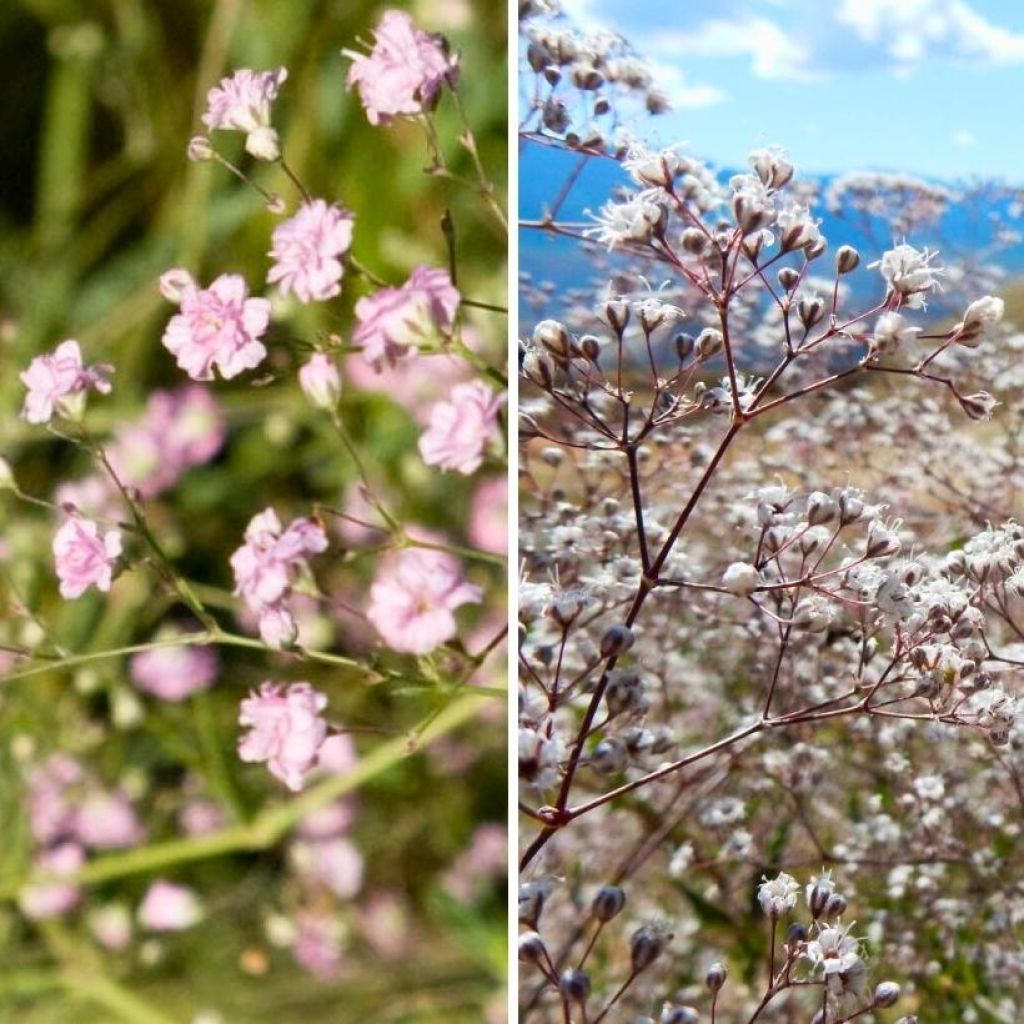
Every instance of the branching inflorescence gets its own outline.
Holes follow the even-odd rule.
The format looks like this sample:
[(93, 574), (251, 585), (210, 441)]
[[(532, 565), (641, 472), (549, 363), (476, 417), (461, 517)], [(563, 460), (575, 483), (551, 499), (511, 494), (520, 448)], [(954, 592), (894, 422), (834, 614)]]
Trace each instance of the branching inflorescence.
[[(1015, 877), (1020, 808), (1019, 568), (1024, 550), (1013, 516), (1019, 482), (1020, 385), (1012, 371), (1019, 339), (1004, 323), (1005, 301), (983, 291), (999, 277), (973, 259), (950, 260), (905, 233), (938, 220), (956, 193), (906, 176), (853, 176), (835, 182), (826, 200), (837, 211), (887, 224), (888, 237), (875, 251), (827, 240), (813, 209), (821, 190), (799, 179), (785, 152), (773, 146), (750, 154), (749, 171), (724, 178), (682, 150), (625, 145), (605, 132), (584, 148), (562, 130), (526, 122), (524, 143), (574, 147), (582, 161), (618, 161), (625, 185), (582, 225), (558, 217), (579, 175), (579, 164), (543, 217), (522, 227), (608, 251), (591, 259), (608, 277), (586, 306), (582, 287), (569, 300), (527, 277), (527, 302), (549, 313), (521, 341), (520, 763), (524, 917), (522, 996), (526, 1020), (646, 1019), (664, 999), (663, 1020), (700, 1020), (881, 1021), (888, 1006), (930, 1014), (941, 977), (960, 1004), (1002, 1013), (1023, 990), (1008, 920), (1024, 904)], [(609, 891), (659, 925), (665, 965), (659, 968), (601, 946)], [(824, 913), (827, 872), (807, 887), (811, 919), (776, 937), (776, 924), (796, 906), (796, 874), (831, 869), (859, 892), (858, 927), (845, 922), (846, 900)], [(902, 981), (867, 985), (862, 961), (870, 947)], [(536, 18), (529, 12), (524, 82), (539, 77)], [(771, 924), (770, 955), (761, 955), (758, 917)], [(764, 875), (760, 913), (752, 912), (750, 892)], [(969, 926), (977, 954), (953, 947)], [(958, 973), (960, 958), (978, 966), (969, 980)], [(1010, 902), (987, 910), (979, 893)], [(548, 46), (549, 66), (564, 70), (564, 61)], [(923, 929), (922, 900), (935, 927)]]

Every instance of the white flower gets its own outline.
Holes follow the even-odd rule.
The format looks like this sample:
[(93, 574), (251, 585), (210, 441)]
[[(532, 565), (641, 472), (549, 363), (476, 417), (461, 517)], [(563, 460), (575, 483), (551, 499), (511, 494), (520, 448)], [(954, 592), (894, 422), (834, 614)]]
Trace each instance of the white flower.
[(1002, 299), (991, 296), (985, 296), (970, 304), (965, 312), (963, 321), (954, 328), (957, 343), (970, 348), (977, 347), (992, 327), (1002, 320), (1006, 304)]
[(845, 928), (830, 926), (822, 928), (814, 939), (808, 942), (806, 950), (807, 958), (815, 968), (820, 967), (826, 976), (842, 973), (853, 970), (862, 962), (858, 940), (849, 936), (850, 925)]
[(723, 574), (721, 581), (722, 585), (728, 592), (738, 596), (746, 597), (753, 593), (762, 582), (760, 573), (755, 566), (749, 563), (735, 562), (728, 567)]
[(763, 876), (763, 880), (758, 890), (758, 899), (764, 913), (773, 918), (779, 918), (795, 907), (799, 890), (799, 885), (792, 876), (781, 872), (776, 878), (770, 880)]
[(910, 308), (920, 308), (924, 305), (923, 294), (935, 288), (943, 268), (934, 267), (929, 264), (938, 253), (927, 249), (919, 250), (905, 243), (883, 253), (881, 260), (869, 265), (878, 268), (892, 291), (902, 296)]

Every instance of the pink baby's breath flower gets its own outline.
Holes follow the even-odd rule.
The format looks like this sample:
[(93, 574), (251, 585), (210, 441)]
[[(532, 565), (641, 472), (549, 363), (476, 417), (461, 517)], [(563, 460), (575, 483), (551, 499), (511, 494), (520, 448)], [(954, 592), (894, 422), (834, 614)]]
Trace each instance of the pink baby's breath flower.
[(61, 595), (66, 598), (78, 598), (91, 586), (105, 592), (111, 588), (114, 566), (122, 550), (121, 531), (115, 528), (101, 535), (98, 525), (94, 522), (72, 515), (58, 530), (53, 539), (53, 550)]
[(272, 71), (256, 72), (249, 69), (240, 69), (229, 78), (225, 78), (207, 93), (208, 108), (202, 119), (208, 130), (232, 130), (246, 133), (246, 150), (259, 159), (275, 160), (281, 155), (277, 133), (270, 125), (271, 106), (287, 76), (287, 70), (282, 67)]
[(472, 544), (482, 550), (497, 554), (505, 554), (508, 546), (508, 485), (505, 477), (493, 477), (484, 481), (474, 492), (471, 505), (468, 535)]
[(334, 205), (329, 205), (322, 199), (315, 199), (302, 205), (293, 217), (279, 225), (273, 232), (271, 258), (275, 261), (267, 276), (268, 283), (279, 283), (281, 294), (286, 297), (292, 291), (302, 303), (327, 300), (339, 294), (343, 267), (338, 257), (349, 249), (353, 233), (353, 214)]
[(479, 603), (482, 598), (482, 588), (464, 581), (458, 559), (446, 552), (414, 547), (401, 550), (383, 561), (371, 589), (367, 616), (387, 645), (396, 651), (413, 654), (425, 654), (455, 636), (458, 629), (453, 612), (465, 603)]
[(385, 123), (395, 116), (419, 114), (432, 108), (443, 86), (454, 84), (457, 74), (457, 63), (449, 53), (444, 41), (417, 28), (411, 17), (404, 11), (388, 10), (374, 30), (375, 44), (369, 56), (343, 50), (344, 55), (353, 58), (347, 79), (349, 88), (356, 87), (371, 124)]
[(286, 604), (297, 577), (308, 570), (306, 557), (326, 550), (327, 538), (322, 526), (312, 519), (297, 518), (284, 530), (274, 510), (269, 508), (251, 520), (245, 534), (245, 542), (230, 558), (236, 581), (235, 593), (243, 597), (251, 611), (258, 615), (260, 632), (265, 642), (274, 647), (283, 647), (294, 641), (297, 631), (294, 619)]
[(448, 334), (461, 299), (446, 270), (421, 266), (416, 267), (405, 284), (396, 288), (384, 288), (370, 296), (363, 297), (356, 303), (355, 313), (359, 323), (353, 334), (353, 341), (362, 347), (364, 359), (379, 369), (385, 363), (392, 364), (433, 335)]
[(145, 499), (153, 498), (173, 487), (185, 471), (209, 461), (223, 445), (226, 431), (224, 417), (213, 396), (202, 385), (190, 384), (173, 390), (157, 391), (150, 398), (141, 420), (120, 428), (107, 452), (108, 458), (121, 482), (133, 488)]
[[(27, 886), (20, 891), (18, 899), (21, 910), (28, 917), (35, 920), (55, 917), (65, 914), (77, 905), (81, 897), (81, 887), (71, 882), (50, 881)], [(81, 846), (73, 842), (64, 842), (41, 853), (36, 858), (35, 867), (40, 874), (52, 875), (57, 878), (74, 875), (85, 864), (85, 855)]]
[(321, 716), (328, 699), (304, 682), (291, 684), (286, 688), (265, 681), (258, 690), (241, 702), (239, 723), (251, 730), (239, 741), (238, 754), (245, 762), (266, 762), (271, 773), (293, 791), (302, 790), (307, 773), (313, 768), (327, 733), (327, 725)]
[(454, 386), (448, 401), (440, 402), (433, 407), (429, 427), (419, 439), (419, 449), (426, 464), (469, 475), (476, 471), (482, 463), (485, 446), (498, 435), (498, 412), (505, 400), (480, 381), (473, 381)]
[(138, 919), (141, 925), (150, 931), (178, 931), (187, 929), (198, 923), (205, 915), (198, 896), (189, 888), (158, 879), (148, 889), (138, 909)]
[(217, 655), (213, 650), (203, 647), (183, 645), (179, 647), (157, 648), (137, 654), (131, 659), (131, 677), (139, 688), (163, 700), (170, 701), (181, 701), (210, 687), (216, 678), (219, 668)]
[(165, 285), (167, 274), (161, 279), (164, 296), (179, 295), (180, 312), (171, 318), (162, 338), (163, 344), (177, 359), (177, 364), (194, 380), (211, 380), (215, 366), (227, 380), (261, 363), (267, 352), (260, 340), (268, 327), (270, 316), (270, 302), (262, 298), (250, 298), (244, 277), (234, 274), (224, 274), (215, 279), (207, 289), (201, 289), (193, 282), (186, 284), (176, 281), (174, 289)]
[(112, 369), (104, 364), (86, 368), (83, 364), (80, 346), (76, 340), (66, 340), (60, 344), (52, 354), (46, 354), (33, 359), (26, 370), (19, 375), (28, 390), (22, 414), (29, 423), (48, 423), (55, 414), (73, 418), (80, 414), (85, 394), (89, 388), (106, 395), (112, 388), (106, 376)]
[(318, 351), (299, 369), (298, 376), (300, 385), (304, 393), (315, 406), (328, 410), (336, 407), (341, 391), (341, 377), (336, 363), (330, 356)]
[(298, 932), (293, 948), (293, 954), (299, 965), (321, 980), (329, 980), (337, 977), (341, 970), (343, 959), (344, 930), (340, 919), (336, 914), (310, 911), (304, 911), (297, 916), (296, 921)]
[(339, 899), (347, 900), (355, 897), (362, 887), (364, 871), (364, 859), (354, 844), (346, 838), (333, 837), (317, 841), (298, 841), (292, 844), (289, 853), (289, 859), (295, 871), (307, 881), (330, 890)]
[(112, 793), (94, 789), (86, 795), (78, 807), (75, 818), (75, 828), (78, 839), (86, 846), (98, 850), (123, 848), (135, 845), (143, 840), (145, 833), (127, 796), (120, 792)]

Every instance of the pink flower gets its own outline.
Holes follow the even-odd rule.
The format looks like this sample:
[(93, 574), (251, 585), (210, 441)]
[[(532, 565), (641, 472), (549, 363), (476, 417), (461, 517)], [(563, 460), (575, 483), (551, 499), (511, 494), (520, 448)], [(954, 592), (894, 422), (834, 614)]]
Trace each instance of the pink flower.
[(377, 125), (399, 115), (414, 115), (432, 108), (444, 83), (454, 84), (457, 74), (457, 64), (448, 52), (443, 41), (418, 29), (409, 15), (397, 10), (386, 11), (374, 32), (375, 46), (368, 56), (343, 50), (353, 60), (347, 79), (349, 88), (356, 86), (370, 123)]
[(480, 484), (472, 496), (468, 533), (471, 543), (482, 550), (497, 554), (506, 554), (508, 545), (508, 485), (505, 477), (491, 477)]
[(173, 390), (156, 391), (150, 398), (142, 419), (120, 429), (108, 450), (108, 457), (121, 482), (137, 490), (144, 499), (153, 498), (174, 486), (185, 471), (208, 461), (215, 456), (223, 444), (225, 435), (224, 417), (214, 398), (207, 389), (197, 384), (190, 384)]
[(227, 824), (226, 816), (219, 806), (211, 800), (203, 798), (198, 798), (188, 802), (182, 809), (179, 815), (179, 824), (182, 830), (189, 836), (205, 835), (218, 831)]
[(102, 394), (110, 393), (111, 386), (104, 376), (112, 371), (109, 366), (99, 365), (87, 368), (83, 365), (81, 351), (77, 340), (66, 340), (59, 345), (53, 353), (39, 356), (33, 359), (26, 370), (19, 376), (28, 389), (22, 413), (27, 422), (39, 424), (49, 422), (55, 413), (73, 419), (81, 413), (85, 393), (90, 387)]
[(407, 282), (400, 287), (382, 289), (372, 295), (363, 297), (356, 303), (355, 314), (359, 323), (353, 334), (354, 343), (362, 347), (364, 359), (379, 369), (384, 363), (393, 364), (421, 343), (437, 333), (446, 334), (450, 331), (460, 300), (458, 291), (452, 284), (447, 271), (420, 265), (415, 268)]
[(341, 391), (341, 378), (337, 365), (333, 359), (324, 353), (316, 352), (298, 371), (299, 383), (304, 393), (315, 406), (328, 410), (333, 409), (337, 404)]
[(370, 591), (370, 605), (366, 615), (389, 647), (398, 652), (414, 654), (425, 654), (455, 636), (458, 631), (453, 611), (465, 603), (479, 603), (482, 598), (481, 588), (463, 580), (458, 560), (447, 552), (412, 547), (401, 550), (383, 561)]
[(326, 981), (337, 977), (342, 967), (344, 930), (341, 920), (333, 914), (321, 912), (303, 911), (296, 918), (298, 933), (293, 948), (293, 955), (298, 963), (316, 977)]
[(64, 598), (78, 598), (91, 586), (105, 592), (111, 588), (114, 566), (122, 550), (121, 531), (115, 528), (101, 535), (97, 523), (72, 515), (58, 530), (54, 537), (53, 543), (56, 571), (60, 581), (59, 590)]
[(271, 773), (293, 791), (302, 790), (307, 773), (313, 768), (327, 733), (327, 726), (321, 714), (327, 704), (327, 698), (304, 682), (292, 684), (285, 689), (270, 682), (264, 682), (259, 689), (241, 702), (239, 724), (251, 730), (239, 741), (238, 755), (245, 762), (266, 762)]
[[(259, 341), (268, 327), (270, 316), (270, 302), (262, 298), (250, 298), (244, 277), (234, 274), (224, 274), (215, 279), (208, 289), (199, 289), (191, 279), (183, 284), (179, 276), (184, 272), (175, 270), (165, 274), (161, 281), (162, 293), (180, 303), (180, 312), (171, 318), (162, 338), (163, 344), (177, 359), (177, 364), (194, 380), (212, 380), (215, 366), (226, 380), (262, 363), (267, 350)], [(178, 275), (171, 284), (171, 275)]]
[(153, 931), (176, 931), (188, 929), (199, 922), (205, 914), (198, 897), (191, 889), (161, 879), (154, 882), (147, 891), (137, 911), (138, 921), (146, 928)]
[(363, 857), (352, 842), (344, 838), (333, 837), (317, 841), (298, 841), (292, 844), (289, 853), (291, 863), (297, 874), (310, 883), (329, 889), (339, 899), (352, 899), (362, 888), (364, 869)]
[(41, 764), (33, 768), (28, 778), (28, 797), (27, 802), (31, 832), (36, 842), (42, 846), (49, 846), (59, 841), (74, 837), (76, 808), (78, 800), (75, 790), (83, 780), (82, 768), (76, 760), (65, 754), (54, 754)]
[(275, 262), (267, 276), (268, 283), (279, 283), (281, 295), (286, 296), (292, 291), (302, 303), (327, 300), (339, 294), (343, 267), (338, 257), (349, 249), (353, 233), (353, 216), (350, 212), (326, 203), (323, 199), (316, 199), (302, 205), (293, 217), (279, 225), (273, 232), (271, 256)]
[(131, 676), (136, 685), (141, 689), (163, 700), (170, 701), (181, 701), (196, 693), (209, 688), (217, 677), (219, 664), (215, 651), (206, 647), (184, 645), (176, 647), (162, 647), (139, 653), (131, 659)]
[[(27, 886), (18, 894), (19, 905), (23, 913), (31, 919), (43, 919), (59, 916), (74, 908), (81, 898), (81, 888), (72, 882), (50, 881)], [(39, 874), (52, 875), (58, 878), (73, 875), (81, 869), (85, 861), (84, 851), (77, 843), (65, 842), (39, 854), (35, 862), (35, 867)]]
[(75, 830), (78, 838), (84, 845), (93, 849), (113, 849), (133, 846), (142, 841), (145, 835), (130, 801), (123, 793), (110, 793), (95, 789), (86, 795), (78, 807), (75, 816)]
[(271, 103), (275, 100), (281, 85), (287, 78), (287, 70), (282, 67), (274, 71), (256, 72), (249, 69), (239, 69), (231, 78), (223, 78), (218, 86), (211, 89), (207, 95), (208, 108), (202, 119), (208, 130), (233, 130), (247, 133), (246, 150), (259, 159), (276, 160), (280, 154), (277, 132), (270, 126)]
[(322, 526), (310, 518), (294, 519), (287, 529), (283, 529), (274, 509), (268, 508), (251, 520), (245, 534), (245, 543), (230, 556), (236, 582), (235, 593), (243, 597), (250, 609), (258, 616), (260, 633), (266, 643), (274, 647), (286, 646), (296, 638), (297, 627), (287, 604), (294, 583), (300, 574), (308, 571), (307, 556), (324, 551), (327, 546), (327, 538)]
[(454, 386), (448, 401), (437, 403), (431, 411), (430, 425), (419, 440), (420, 453), (427, 464), (469, 475), (476, 471), (483, 461), (483, 452), (487, 443), (499, 435), (498, 412), (505, 400), (480, 381), (472, 381)]

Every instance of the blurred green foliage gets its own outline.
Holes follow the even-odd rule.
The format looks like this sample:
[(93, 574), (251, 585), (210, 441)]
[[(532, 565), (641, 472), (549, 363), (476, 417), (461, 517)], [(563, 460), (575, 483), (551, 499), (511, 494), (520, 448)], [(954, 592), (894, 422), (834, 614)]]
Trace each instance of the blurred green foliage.
[[(234, 68), (286, 66), (290, 73), (274, 111), (288, 161), (311, 191), (356, 210), (355, 257), (381, 277), (398, 284), (416, 262), (447, 263), (441, 219), (447, 208), (456, 226), (459, 286), (465, 296), (506, 304), (506, 238), (473, 189), (423, 173), (429, 156), (416, 123), (373, 129), (345, 84), (347, 63), (338, 52), (366, 40), (384, 6), (353, 0), (8, 0), (0, 5), (0, 59), (5, 69), (5, 115), (0, 125), (0, 454), (10, 461), (23, 490), (49, 499), (56, 484), (89, 472), (84, 453), (18, 418), (23, 392), (17, 375), (34, 355), (71, 336), (80, 340), (87, 360), (116, 366), (114, 393), (92, 404), (88, 422), (99, 434), (140, 412), (151, 389), (185, 382), (159, 339), (171, 309), (155, 287), (160, 272), (183, 265), (204, 282), (226, 270), (243, 272), (256, 292), (265, 276), (273, 218), (255, 192), (215, 165), (188, 163), (184, 146), (199, 127), (206, 89)], [(76, 921), (29, 925), (8, 902), (0, 907), (0, 1022), (191, 1021), (203, 1008), (216, 1007), (225, 1023), (479, 1021), (504, 984), (505, 894), (493, 890), (468, 907), (445, 896), (436, 879), (483, 820), (505, 821), (504, 719), (498, 698), (490, 722), (448, 742), (450, 760), (466, 757), (468, 770), (446, 771), (440, 759), (419, 753), (363, 789), (355, 836), (369, 866), (366, 888), (405, 891), (412, 909), (409, 952), (399, 961), (380, 964), (356, 938), (343, 982), (319, 985), (266, 943), (262, 922), (278, 895), (283, 867), (277, 854), (202, 860), (174, 874), (207, 896), (211, 917), (202, 927), (167, 942), (157, 965), (100, 952)], [(61, 749), (80, 755), (109, 781), (140, 776), (150, 834), (173, 834), (173, 807), (161, 802), (188, 769), (225, 781), (246, 814), (279, 797), (260, 768), (234, 761), (238, 699), (262, 678), (307, 678), (330, 696), (332, 719), (365, 728), (358, 747), (412, 726), (445, 698), (414, 671), (408, 688), (367, 687), (346, 672), (228, 648), (222, 652), (222, 676), (208, 700), (154, 709), (132, 728), (112, 726), (112, 710), (129, 686), (124, 659), (98, 662), (79, 673), (57, 671), (9, 684), (0, 697), (0, 881), (23, 878), (32, 848), (24, 817), (23, 767), (13, 752), (27, 741), (38, 756)], [(319, 330), (347, 336), (353, 303), (370, 286), (349, 274), (341, 301), (276, 318), (265, 379), (214, 385), (232, 431), (225, 452), (147, 510), (183, 575), (197, 582), (225, 622), (231, 621), (229, 557), (252, 514), (273, 503), (286, 519), (319, 501), (338, 506), (355, 475), (327, 421), (302, 399), (292, 373)], [(63, 603), (55, 593), (50, 555), (52, 517), (1, 494), (2, 586), (6, 615), (20, 601), (69, 650), (101, 650), (148, 639), (161, 620), (182, 618), (144, 569), (123, 575), (110, 595)], [(460, 544), (472, 483), (428, 471), (415, 456), (416, 423), (384, 395), (348, 391), (342, 415), (403, 521), (425, 524)], [(462, 56), (461, 96), (499, 197), (506, 188), (506, 11), (488, 0), (424, 0), (407, 6), (424, 29), (443, 32)], [(506, 322), (500, 314), (471, 309), (465, 320), (492, 365), (504, 365)], [(220, 132), (215, 144), (291, 203), (295, 193), (276, 166), (252, 166), (236, 137)], [(450, 100), (442, 102), (435, 121), (454, 173), (472, 175)], [(358, 604), (373, 573), (372, 559), (357, 559), (337, 570)], [(143, 876), (107, 884), (100, 893), (135, 902), (150, 880)], [(470, 576), (503, 596), (501, 568), (474, 564)], [(246, 973), (243, 954), (256, 948), (269, 958), (266, 974)], [(334, 649), (347, 650), (343, 629)]]

